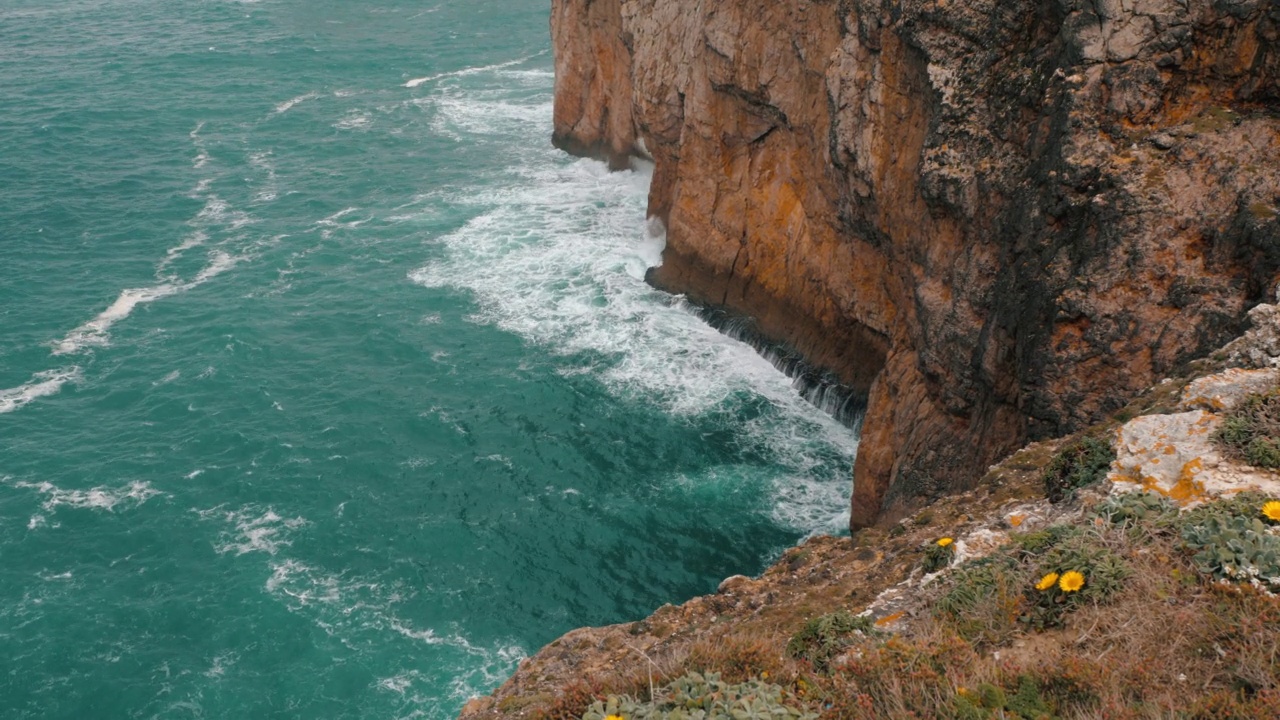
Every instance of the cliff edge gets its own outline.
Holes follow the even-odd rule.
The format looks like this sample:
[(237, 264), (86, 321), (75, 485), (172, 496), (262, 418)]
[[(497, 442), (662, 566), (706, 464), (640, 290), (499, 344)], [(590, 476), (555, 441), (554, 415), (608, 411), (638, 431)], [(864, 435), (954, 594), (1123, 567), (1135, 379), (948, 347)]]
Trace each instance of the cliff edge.
[(798, 0), (777, 4), (689, 0), (552, 0), (552, 29), (556, 71), (554, 140), (561, 148), (622, 164), (636, 154), (656, 163), (648, 210), (668, 229), (668, 249), (650, 281), (702, 303), (753, 316), (765, 334), (791, 345), (869, 397), (855, 470), (851, 526), (856, 529), (945, 493), (972, 488), (989, 464), (1031, 439), (1058, 436), (1097, 421), (1167, 374), (1239, 333), (1245, 313), (1267, 295), (1280, 271), (1280, 6), (1267, 0), (964, 0)]
[(1033, 443), (988, 469), (973, 490), (944, 497), (911, 516), (843, 538), (815, 537), (790, 550), (757, 578), (731, 576), (712, 594), (660, 608), (639, 622), (573, 630), (521, 662), (513, 676), (490, 696), (473, 699), (462, 709), (461, 719), (601, 720), (609, 715), (627, 718), (691, 717), (731, 694), (719, 685), (700, 698), (688, 689), (710, 673), (773, 697), (766, 705), (706, 717), (816, 717), (826, 720), (880, 720), (884, 718), (953, 718), (967, 720), (1123, 719), (1258, 720), (1280, 718), (1280, 713), (1280, 435), (1280, 305), (1262, 304), (1250, 311), (1250, 332), (1141, 394), (1114, 416), (1071, 437)]

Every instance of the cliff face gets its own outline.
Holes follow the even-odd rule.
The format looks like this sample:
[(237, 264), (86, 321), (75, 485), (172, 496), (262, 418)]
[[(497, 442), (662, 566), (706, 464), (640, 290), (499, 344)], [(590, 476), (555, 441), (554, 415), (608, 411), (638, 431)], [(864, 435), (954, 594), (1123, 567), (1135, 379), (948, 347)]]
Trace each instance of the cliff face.
[(552, 0), (556, 73), (555, 142), (563, 148), (620, 162), (636, 153), (656, 162), (649, 207), (668, 227), (668, 248), (653, 283), (758, 318), (763, 332), (789, 343), (870, 395), (855, 475), (852, 523), (857, 528), (924, 497), (970, 485), (991, 462), (1032, 438), (1061, 434), (1096, 420), (1180, 364), (1221, 344), (1276, 281), (1280, 262), (1280, 6), (1268, 0), (898, 0), (796, 0), (772, 5), (733, 0)]

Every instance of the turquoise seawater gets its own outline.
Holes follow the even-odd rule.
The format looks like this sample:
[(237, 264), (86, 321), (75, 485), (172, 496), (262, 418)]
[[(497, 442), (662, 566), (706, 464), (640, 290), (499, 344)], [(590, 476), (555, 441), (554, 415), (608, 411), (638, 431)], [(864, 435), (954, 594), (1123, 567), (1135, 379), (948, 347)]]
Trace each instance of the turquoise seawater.
[(491, 690), (527, 655), (571, 627), (625, 621), (714, 588), (725, 575), (754, 572), (803, 535), (843, 526), (856, 434), (800, 399), (788, 379), (748, 347), (714, 332), (681, 302), (642, 283), (663, 245), (644, 219), (647, 168), (617, 173), (550, 148), (552, 80), (547, 0), (259, 0), (0, 0), (0, 718), (451, 718), (469, 696)]

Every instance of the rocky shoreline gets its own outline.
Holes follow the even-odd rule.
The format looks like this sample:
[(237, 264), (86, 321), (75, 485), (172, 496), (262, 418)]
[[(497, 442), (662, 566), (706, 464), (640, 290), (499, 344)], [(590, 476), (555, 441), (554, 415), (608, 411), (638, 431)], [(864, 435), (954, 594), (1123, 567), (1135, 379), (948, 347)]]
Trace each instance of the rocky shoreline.
[(648, 211), (667, 228), (667, 264), (652, 275), (656, 285), (758, 320), (761, 330), (867, 393), (867, 414), (854, 476), (853, 525), (859, 528), (972, 484), (989, 464), (1030, 440), (1059, 436), (1096, 422), (1155, 382), (1240, 332), (1246, 310), (1263, 300), (1280, 270), (1280, 11), (1266, 1), (1014, 2), (941, 3), (934, 0), (798, 2), (764, 8), (736, 1), (696, 7), (679, 0), (556, 0), (551, 11), (556, 70), (554, 140), (561, 148), (622, 164), (634, 154), (656, 163)]

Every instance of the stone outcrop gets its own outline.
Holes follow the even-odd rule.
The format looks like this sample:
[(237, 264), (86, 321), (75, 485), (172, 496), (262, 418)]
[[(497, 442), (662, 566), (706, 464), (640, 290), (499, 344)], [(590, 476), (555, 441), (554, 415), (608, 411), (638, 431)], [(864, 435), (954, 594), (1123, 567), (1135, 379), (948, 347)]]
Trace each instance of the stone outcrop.
[(1181, 364), (1223, 343), (1276, 282), (1280, 262), (1280, 6), (1268, 0), (797, 0), (768, 4), (723, 0), (552, 0), (556, 72), (555, 143), (621, 165), (630, 154), (653, 158), (655, 168), (648, 209), (666, 225), (669, 246), (651, 281), (703, 303), (755, 316), (763, 332), (792, 346), (870, 396), (855, 474), (852, 523), (857, 528), (927, 497), (968, 486), (992, 460), (1034, 438), (1061, 434), (1098, 419)]
[(1276, 342), (1280, 328), (1280, 305), (1262, 304), (1250, 311), (1251, 329), (1214, 355), (1224, 357), (1229, 368), (1192, 380), (1182, 389), (1177, 404), (1168, 412), (1144, 415), (1128, 421), (1116, 430), (1115, 445), (1117, 456), (1107, 477), (1116, 492), (1155, 491), (1186, 507), (1209, 498), (1253, 489), (1280, 497), (1280, 474), (1273, 469), (1254, 468), (1228, 456), (1213, 438), (1227, 416), (1251, 395), (1264, 395), (1280, 386), (1280, 346)]

